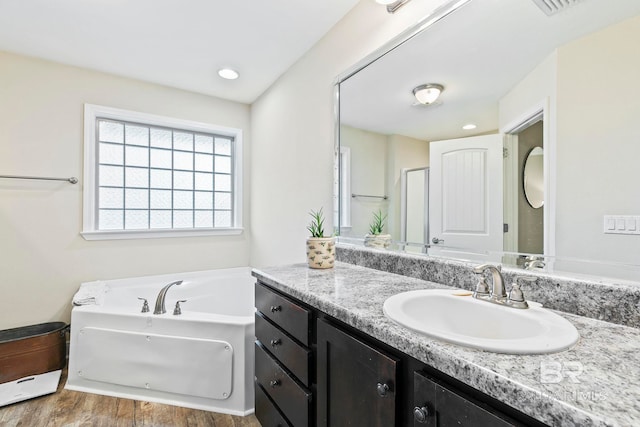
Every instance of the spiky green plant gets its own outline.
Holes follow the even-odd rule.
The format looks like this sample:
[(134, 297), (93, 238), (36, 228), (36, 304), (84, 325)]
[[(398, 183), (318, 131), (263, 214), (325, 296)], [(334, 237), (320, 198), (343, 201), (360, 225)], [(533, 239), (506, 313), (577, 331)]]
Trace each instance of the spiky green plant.
[(311, 233), (311, 237), (318, 238), (324, 238), (324, 231), (323, 227), (324, 223), (324, 217), (322, 207), (319, 211), (315, 211), (311, 210), (312, 211), (308, 214), (313, 218), (307, 229)]
[(369, 230), (371, 235), (378, 235), (382, 233), (387, 215), (382, 214), (381, 210), (377, 211), (379, 212), (374, 212), (373, 217), (374, 215), (373, 221), (371, 222)]

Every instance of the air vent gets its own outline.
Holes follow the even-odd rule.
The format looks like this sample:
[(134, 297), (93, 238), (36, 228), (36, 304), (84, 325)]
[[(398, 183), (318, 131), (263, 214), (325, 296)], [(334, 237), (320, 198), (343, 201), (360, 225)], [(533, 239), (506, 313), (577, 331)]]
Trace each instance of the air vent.
[(582, 0), (532, 0), (546, 15), (550, 16), (558, 13), (580, 2)]

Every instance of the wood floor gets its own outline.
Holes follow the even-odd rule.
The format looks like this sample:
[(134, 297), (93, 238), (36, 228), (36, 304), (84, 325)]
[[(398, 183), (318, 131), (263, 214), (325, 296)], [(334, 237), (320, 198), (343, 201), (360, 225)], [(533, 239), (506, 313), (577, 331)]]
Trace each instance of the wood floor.
[(7, 406), (0, 408), (0, 426), (5, 427), (120, 427), (223, 427), (261, 427), (254, 415), (239, 417), (154, 403), (77, 392), (63, 389), (66, 379), (65, 369), (56, 393)]

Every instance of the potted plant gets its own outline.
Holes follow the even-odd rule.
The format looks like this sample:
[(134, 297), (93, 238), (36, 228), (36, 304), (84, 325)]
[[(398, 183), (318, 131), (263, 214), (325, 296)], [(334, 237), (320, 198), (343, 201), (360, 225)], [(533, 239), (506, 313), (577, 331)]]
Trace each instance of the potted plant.
[(311, 234), (307, 241), (307, 254), (308, 264), (310, 268), (321, 269), (333, 268), (335, 261), (335, 237), (325, 237), (323, 228), (324, 224), (324, 217), (322, 209), (318, 211), (310, 211), (312, 221), (307, 228)]
[(365, 235), (364, 245), (368, 247), (379, 248), (383, 248), (385, 249), (389, 247), (391, 242), (391, 234), (382, 234), (385, 224), (385, 220), (387, 219), (387, 215), (383, 215), (382, 211), (380, 209), (378, 212), (374, 212), (373, 216), (374, 216), (369, 228), (369, 234)]

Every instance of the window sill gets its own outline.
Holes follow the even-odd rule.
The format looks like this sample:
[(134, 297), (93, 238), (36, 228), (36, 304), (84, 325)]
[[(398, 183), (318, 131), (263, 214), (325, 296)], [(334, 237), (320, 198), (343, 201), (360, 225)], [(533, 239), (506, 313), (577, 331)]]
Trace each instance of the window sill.
[(218, 229), (178, 229), (156, 230), (132, 230), (126, 231), (122, 230), (106, 231), (86, 231), (80, 233), (85, 240), (91, 241), (96, 240), (113, 240), (136, 239), (159, 238), (172, 238), (191, 237), (214, 236), (220, 236), (239, 235), (243, 232), (244, 228), (220, 228)]

